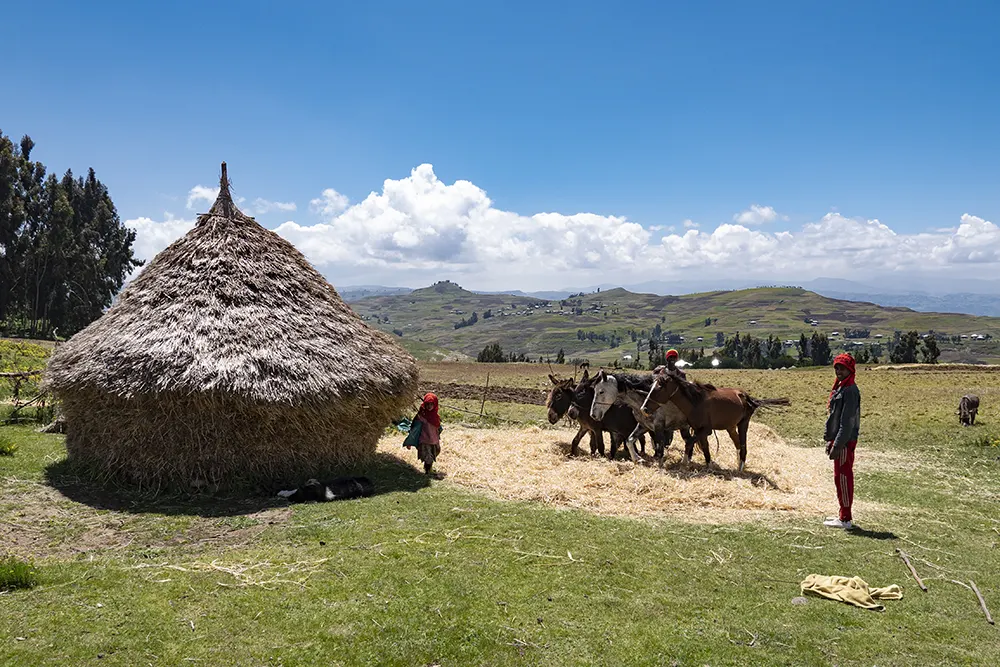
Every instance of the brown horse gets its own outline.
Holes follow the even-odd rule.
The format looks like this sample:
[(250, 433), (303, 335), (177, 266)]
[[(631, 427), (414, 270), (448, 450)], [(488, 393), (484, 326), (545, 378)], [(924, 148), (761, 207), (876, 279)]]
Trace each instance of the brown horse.
[[(607, 431), (611, 440), (611, 447), (609, 458), (613, 459), (618, 448), (637, 427), (632, 411), (625, 406), (615, 405), (599, 420), (591, 417), (589, 411), (582, 406), (592, 401), (592, 389), (585, 385), (588, 376), (587, 371), (577, 386), (572, 379), (560, 380), (550, 374), (549, 378), (554, 385), (547, 396), (546, 402), (549, 423), (556, 424), (566, 413), (579, 422), (580, 427), (571, 444), (571, 455), (577, 455), (579, 444), (585, 434), (590, 433), (591, 456), (599, 453), (605, 455), (603, 432)], [(645, 451), (645, 435), (639, 435), (642, 450)]]
[[(757, 409), (790, 405), (789, 398), (767, 399), (754, 398), (741, 389), (729, 388), (717, 388), (712, 385), (689, 381), (670, 371), (657, 375), (642, 407), (644, 413), (672, 401), (684, 414), (705, 457), (706, 466), (710, 465), (709, 435), (716, 430), (724, 430), (728, 432), (739, 454), (739, 471), (744, 471), (747, 449), (747, 436), (750, 420)], [(690, 461), (693, 451), (693, 441), (687, 443), (686, 460)]]

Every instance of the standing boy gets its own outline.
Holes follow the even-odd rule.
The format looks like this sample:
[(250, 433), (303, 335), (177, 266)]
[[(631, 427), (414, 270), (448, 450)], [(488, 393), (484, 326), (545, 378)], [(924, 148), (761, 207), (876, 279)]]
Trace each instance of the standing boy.
[(849, 529), (853, 527), (852, 507), (854, 488), (853, 466), (860, 423), (860, 393), (855, 380), (855, 360), (848, 354), (840, 354), (834, 360), (836, 381), (831, 392), (828, 404), (829, 414), (825, 429), (826, 452), (834, 462), (834, 477), (840, 509), (838, 518), (831, 517), (824, 522), (825, 526)]

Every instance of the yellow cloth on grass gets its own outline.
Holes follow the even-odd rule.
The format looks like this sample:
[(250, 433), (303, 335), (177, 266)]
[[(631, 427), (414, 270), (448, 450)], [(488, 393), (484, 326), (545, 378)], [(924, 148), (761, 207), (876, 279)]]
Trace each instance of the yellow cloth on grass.
[(868, 584), (858, 576), (850, 577), (810, 574), (800, 584), (802, 593), (813, 595), (847, 603), (862, 608), (880, 611), (884, 610), (884, 606), (874, 602), (878, 600), (902, 599), (902, 589), (895, 584), (880, 588), (869, 588)]

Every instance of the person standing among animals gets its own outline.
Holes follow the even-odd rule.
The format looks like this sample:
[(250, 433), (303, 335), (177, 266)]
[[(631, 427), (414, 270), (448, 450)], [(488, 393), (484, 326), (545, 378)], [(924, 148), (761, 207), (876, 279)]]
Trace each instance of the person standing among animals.
[(418, 459), (424, 463), (425, 473), (429, 474), (433, 464), (441, 450), (440, 443), (440, 434), (442, 430), (440, 417), (438, 411), (438, 397), (433, 393), (426, 393), (414, 420), (420, 423), (420, 432), (417, 447)]
[(679, 359), (679, 352), (675, 349), (669, 349), (665, 354), (665, 365), (658, 366), (653, 372), (656, 375), (663, 372), (670, 372), (679, 375), (681, 378), (686, 379), (686, 375), (683, 370), (675, 365)]
[(681, 377), (686, 379), (686, 375), (676, 364), (679, 359), (679, 352), (675, 349), (670, 349), (665, 353), (665, 358), (667, 369), (671, 372), (678, 373)]
[(854, 490), (853, 466), (860, 425), (860, 391), (855, 381), (856, 368), (854, 358), (847, 354), (840, 354), (833, 360), (836, 377), (828, 402), (828, 418), (825, 431), (826, 449), (827, 454), (834, 462), (834, 479), (840, 508), (839, 517), (831, 517), (824, 522), (825, 526), (849, 529), (853, 527), (852, 507)]

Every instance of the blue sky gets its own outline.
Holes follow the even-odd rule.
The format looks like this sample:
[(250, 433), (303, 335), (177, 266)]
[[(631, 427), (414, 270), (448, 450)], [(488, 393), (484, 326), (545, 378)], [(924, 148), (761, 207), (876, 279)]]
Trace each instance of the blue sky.
[[(946, 236), (920, 246), (947, 271), (1000, 260), (993, 222), (1000, 221), (1000, 40), (1000, 5), (988, 2), (698, 3), (419, 3), (93, 3), (18, 3), (5, 9), (5, 53), (14, 54), (0, 102), (0, 131), (36, 140), (36, 156), (56, 171), (94, 169), (111, 190), (123, 218), (161, 222), (194, 217), (185, 204), (193, 186), (212, 186), (225, 159), (238, 196), (296, 204), (296, 210), (261, 212), (257, 219), (289, 237), (332, 277), (397, 283), (452, 276), (491, 285), (552, 253), (592, 254), (525, 278), (525, 286), (541, 288), (597, 276), (623, 261), (637, 277), (654, 271), (664, 234), (693, 258), (686, 271), (721, 261), (708, 235), (754, 204), (777, 212), (736, 245), (764, 259), (788, 250), (774, 234), (827, 224), (816, 233), (863, 234), (877, 222), (906, 237), (971, 222), (976, 251)], [(318, 211), (308, 203), (331, 187), (356, 206), (387, 179), (404, 180), (421, 164), (432, 164), (439, 194), (417, 193), (404, 215), (418, 236), (393, 235), (391, 219), (372, 224), (372, 213), (336, 210)], [(593, 214), (654, 228), (640, 249), (625, 243), (605, 252), (600, 241), (633, 235), (634, 228), (602, 222), (587, 227), (593, 239), (560, 245), (566, 224), (551, 225), (537, 248), (509, 248), (530, 241), (540, 213)], [(514, 237), (474, 237), (469, 228), (508, 222), (485, 214), (463, 223), (440, 218), (462, 215), (476, 196), (427, 212), (427, 197), (452, 197), (447, 187), (464, 179), (487, 194), (490, 208), (528, 218)], [(873, 249), (817, 268), (807, 252), (778, 272), (789, 279), (817, 272), (849, 275), (851, 266), (885, 254), (885, 240)], [(317, 237), (343, 228), (367, 257), (356, 261)], [(916, 271), (927, 264), (904, 247), (893, 271)], [(429, 225), (439, 245), (427, 257), (421, 255)], [(356, 228), (361, 218), (382, 231), (377, 239)], [(469, 245), (493, 240), (496, 251), (476, 254)]]

